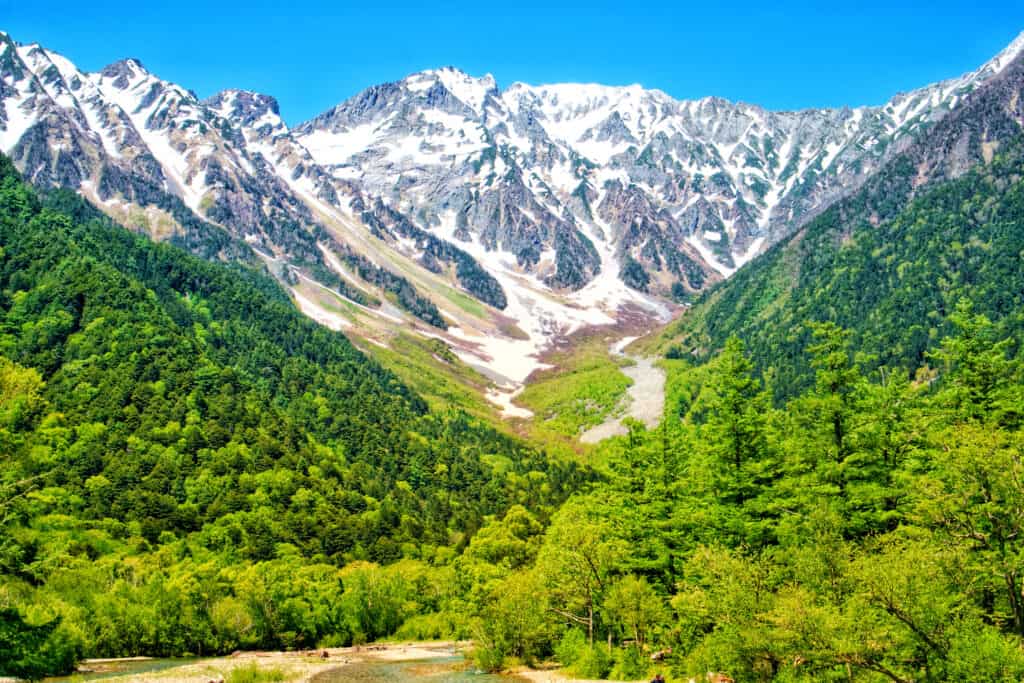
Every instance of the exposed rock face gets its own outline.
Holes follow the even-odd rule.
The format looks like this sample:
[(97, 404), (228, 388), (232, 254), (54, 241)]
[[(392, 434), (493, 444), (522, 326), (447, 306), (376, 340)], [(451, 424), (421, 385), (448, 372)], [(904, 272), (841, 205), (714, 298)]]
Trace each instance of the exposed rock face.
[[(169, 239), (206, 257), (256, 259), (252, 249), (271, 262), (278, 273), (287, 277), (290, 268), (297, 268), (360, 304), (373, 298), (346, 286), (328, 266), (321, 247), (325, 234), (316, 199), (337, 206), (343, 194), (358, 195), (357, 188), (329, 177), (291, 137), (273, 97), (241, 91), (225, 91), (201, 103), (193, 93), (151, 75), (137, 59), (122, 60), (90, 75), (80, 71), (66, 59), (37, 45), (19, 46), (4, 34), (0, 39), (2, 135), (0, 149), (11, 156), (29, 179), (42, 186), (66, 186), (78, 189), (104, 209), (158, 239)], [(368, 260), (357, 270), (368, 277), (367, 286), (396, 293), (399, 304), (434, 327), (446, 327), (439, 311), (403, 277)], [(501, 300), (493, 291), (489, 298), (495, 303)], [(352, 250), (342, 244), (348, 258)]]
[[(975, 72), (897, 96), (884, 106), (779, 112), (716, 98), (680, 102), (655, 89), (575, 84), (499, 88), (492, 77), (475, 78), (453, 68), (426, 71), (369, 89), (293, 130), (284, 123), (274, 97), (230, 89), (205, 100), (148, 72), (137, 59), (122, 60), (96, 73), (83, 73), (66, 59), (37, 45), (20, 45), (0, 33), (0, 147), (35, 184), (75, 188), (125, 224), (212, 258), (261, 259), (291, 287), (307, 278), (390, 322), (407, 323), (406, 313), (451, 334), (475, 352), (486, 346), (478, 336), (510, 333), (503, 346), (480, 352), (488, 364), (526, 337), (524, 354), (579, 325), (612, 323), (622, 309), (639, 306), (665, 314), (657, 296), (683, 300), (725, 276), (870, 179), (875, 170), (963, 106), (983, 106), (967, 94), (987, 83), (997, 84), (1024, 47), (1024, 35)], [(920, 162), (922, 178), (958, 173), (973, 160), (995, 152), (998, 135), (966, 129), (950, 135), (949, 152)], [(459, 301), (467, 293), (488, 307)]]
[(781, 112), (715, 98), (678, 102), (662, 92), (629, 87), (570, 84), (535, 87), (517, 83), (500, 92), (492, 77), (474, 78), (452, 68), (424, 72), (368, 90), (296, 129), (296, 137), (333, 176), (356, 181), (364, 190), (456, 237), (515, 255), (518, 265), (555, 288), (578, 289), (602, 272), (600, 260), (586, 243), (604, 239), (628, 268), (618, 268), (619, 275), (642, 267), (647, 290), (666, 295), (676, 282), (693, 292), (724, 276), (863, 183), (880, 165), (959, 103), (967, 93), (1002, 70), (1021, 50), (1021, 39), (977, 71), (896, 97), (884, 106)]

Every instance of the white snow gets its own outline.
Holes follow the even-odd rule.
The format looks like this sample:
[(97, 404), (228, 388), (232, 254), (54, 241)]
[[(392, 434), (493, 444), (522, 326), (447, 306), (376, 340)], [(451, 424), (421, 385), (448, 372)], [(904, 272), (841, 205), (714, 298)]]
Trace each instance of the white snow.
[[(569, 296), (570, 300), (578, 305), (608, 311), (615, 311), (625, 304), (632, 304), (649, 311), (659, 319), (666, 321), (670, 318), (671, 313), (665, 304), (654, 298), (628, 287), (619, 277), (621, 266), (616, 256), (611, 241), (613, 233), (611, 226), (595, 216), (594, 227), (583, 221), (579, 223), (580, 230), (593, 244), (599, 255), (601, 263), (601, 272), (581, 289)], [(601, 239), (593, 227), (600, 228), (606, 239)], [(600, 204), (600, 198), (595, 204)]]
[(486, 97), (489, 92), (496, 90), (496, 82), (490, 73), (481, 78), (475, 78), (455, 68), (445, 67), (445, 68), (428, 70), (410, 75), (401, 82), (407, 90), (417, 93), (424, 92), (433, 87), (438, 82), (456, 98), (468, 106), (477, 114), (482, 113)]
[(738, 253), (734, 252), (732, 256), (737, 269), (741, 267), (758, 255), (765, 241), (765, 237), (757, 237), (751, 244), (747, 251), (743, 253)]
[(828, 143), (825, 148), (825, 155), (822, 162), (822, 169), (828, 168), (843, 148), (845, 143), (841, 140)]
[[(444, 216), (441, 226), (435, 230), (438, 236), (460, 246), (493, 275), (506, 292), (508, 305), (502, 314), (512, 319), (529, 338), (525, 340), (486, 335), (459, 327), (450, 328), (449, 335), (480, 347), (472, 354), (456, 349), (456, 353), (469, 362), (484, 360), (489, 368), (511, 384), (518, 385), (534, 370), (546, 366), (537, 358), (556, 336), (569, 334), (585, 325), (612, 325), (616, 320), (597, 305), (598, 301), (591, 299), (583, 306), (572, 305), (562, 301), (533, 276), (518, 272), (514, 255), (496, 251), (488, 251), (475, 239), (468, 243), (455, 239), (455, 213), (449, 210)], [(574, 303), (585, 300), (584, 289), (569, 298)], [(612, 279), (605, 274), (590, 284), (607, 283)], [(612, 284), (616, 296), (622, 295)]]
[(342, 164), (348, 161), (355, 155), (364, 151), (374, 144), (380, 136), (388, 120), (363, 124), (342, 132), (333, 132), (321, 129), (316, 130), (300, 138), (300, 142), (309, 152), (317, 163), (325, 165), (335, 165)]
[(36, 121), (36, 112), (25, 112), (20, 101), (10, 98), (2, 102), (5, 109), (7, 122), (6, 129), (0, 131), (0, 149), (5, 153), (10, 153), (22, 136)]
[[(1007, 49), (976, 72), (895, 98), (886, 107), (857, 108), (843, 118), (839, 112), (777, 114), (712, 98), (683, 102), (637, 85), (621, 87), (569, 83), (535, 87), (517, 83), (493, 100), (487, 97), (496, 90), (493, 77), (475, 78), (451, 67), (414, 74), (402, 83), (412, 93), (422, 93), (439, 83), (474, 112), (475, 117), (424, 107), (402, 120), (420, 128), (409, 134), (395, 134), (394, 114), (341, 131), (315, 130), (295, 142), (278, 116), (269, 112), (245, 130), (249, 154), (258, 151), (273, 165), (278, 176), (319, 215), (336, 217), (354, 237), (364, 228), (343, 210), (317, 198), (316, 169), (294, 178), (297, 165), (312, 166), (310, 160), (334, 167), (335, 177), (362, 178), (368, 196), (388, 194), (401, 176), (404, 194), (393, 201), (412, 212), (464, 190), (480, 190), (489, 177), (499, 180), (508, 170), (507, 158), (517, 160), (535, 200), (557, 215), (580, 181), (569, 159), (574, 151), (602, 166), (586, 172), (588, 182), (600, 196), (606, 181), (636, 182), (651, 193), (655, 205), (677, 214), (703, 196), (692, 192), (663, 194), (657, 178), (630, 178), (628, 168), (611, 165), (614, 156), (626, 151), (631, 142), (596, 141), (598, 129), (616, 114), (640, 148), (660, 131), (693, 144), (670, 152), (686, 171), (710, 176), (723, 171), (750, 200), (749, 179), (763, 177), (769, 192), (757, 203), (757, 224), (767, 229), (771, 212), (818, 159), (824, 168), (835, 165), (845, 149), (854, 150), (879, 121), (889, 119), (893, 127), (905, 126), (930, 108), (956, 102), (965, 86), (1004, 68), (1024, 49), (1023, 33)], [(517, 322), (529, 339), (518, 339), (480, 331), (470, 320), (451, 331), (463, 344), (458, 352), (467, 360), (486, 365), (509, 381), (491, 399), (514, 413), (511, 389), (541, 364), (537, 357), (554, 339), (586, 325), (611, 325), (621, 305), (638, 305), (661, 317), (669, 315), (666, 304), (628, 288), (621, 281), (612, 228), (601, 221), (577, 220), (579, 228), (593, 242), (601, 261), (601, 274), (575, 294), (554, 294), (536, 275), (520, 271), (512, 254), (488, 251), (474, 239), (468, 244), (454, 238), (453, 214), (436, 232), (471, 253), (501, 284), (510, 300), (506, 315)], [(79, 70), (62, 56), (28, 47), (20, 52), (33, 69), (43, 69), (48, 58), (60, 71), (66, 84), (47, 84), (47, 94), (62, 106), (80, 111), (108, 154), (120, 157), (120, 138), (125, 131), (119, 107), (160, 162), (174, 188), (194, 210), (206, 192), (201, 172), (192, 174), (206, 155), (223, 153), (245, 173), (255, 172), (242, 150), (236, 155), (214, 136), (198, 138), (199, 108), (179, 87), (158, 80), (132, 63), (128, 89), (120, 90), (98, 75), (80, 76), (84, 87), (67, 90)], [(9, 123), (0, 134), (0, 150), (10, 151), (37, 116), (23, 108), (28, 92), (3, 102)], [(746, 157), (741, 143), (758, 152), (771, 134), (780, 163), (764, 173), (733, 163), (732, 157)], [(718, 261), (709, 246), (725, 240), (719, 229), (686, 240), (718, 272), (727, 278), (736, 270)], [(475, 174), (460, 165), (486, 148), (488, 133), (509, 152)], [(530, 113), (556, 145), (550, 150), (543, 139), (532, 156), (533, 142), (509, 115)], [(150, 116), (170, 107), (175, 116), (169, 129), (150, 130)], [(732, 254), (737, 269), (760, 252), (766, 238), (760, 237), (743, 253)], [(366, 311), (397, 325), (408, 325), (408, 316), (386, 309)], [(154, 82), (167, 91), (144, 110), (136, 111)], [(778, 177), (798, 149), (797, 170), (784, 184)], [(822, 138), (811, 123), (832, 120), (836, 131)], [(718, 208), (735, 206), (735, 199), (706, 196)], [(324, 318), (314, 301), (296, 299), (299, 305)], [(415, 256), (414, 244), (401, 239), (396, 250)], [(367, 256), (385, 262), (392, 257), (375, 246)], [(270, 126), (275, 138), (257, 136), (254, 130)], [(734, 231), (737, 213), (723, 222), (727, 233)], [(550, 248), (542, 256), (545, 267), (555, 261)], [(335, 261), (332, 265), (346, 278), (357, 281)], [(183, 155), (177, 148), (182, 141), (189, 146)], [(220, 113), (229, 116), (226, 102)], [(495, 132), (503, 123), (508, 132)]]
[[(651, 120), (648, 111), (652, 107), (673, 100), (658, 90), (645, 90), (640, 85), (622, 86), (607, 86), (596, 84), (566, 83), (541, 86), (532, 86), (516, 83), (506, 91), (506, 99), (514, 103), (510, 108), (518, 110), (523, 106), (536, 106), (542, 114), (538, 121), (551, 138), (566, 144), (593, 161), (604, 164), (614, 155), (628, 147), (628, 143), (613, 144), (607, 141), (599, 142), (593, 139), (596, 131), (613, 113), (618, 113), (628, 131), (642, 145), (646, 140), (646, 135), (657, 121)], [(590, 140), (582, 140), (589, 131), (592, 135)]]
[(1009, 65), (1024, 49), (1024, 32), (1021, 32), (1010, 44), (993, 59), (989, 63), (982, 67), (982, 69), (989, 66), (993, 69), (994, 73), (999, 73)]
[(574, 143), (573, 145), (577, 152), (586, 158), (599, 164), (604, 165), (608, 164), (613, 157), (624, 152), (629, 148), (631, 143), (624, 141), (617, 144), (613, 144), (607, 141), (598, 142), (593, 139)]
[(712, 251), (705, 246), (695, 235), (689, 235), (686, 239), (687, 243), (695, 248), (706, 263), (725, 277), (728, 277), (736, 270), (721, 263)]
[(91, 129), (98, 136), (105, 151), (114, 158), (121, 158), (122, 156), (118, 143), (112, 136), (99, 111), (94, 103), (87, 101), (82, 103), (80, 109), (85, 116)]
[[(202, 182), (202, 174), (198, 173), (190, 181), (187, 177), (190, 165), (188, 158), (173, 145), (170, 138), (171, 130), (149, 128), (149, 119), (156, 112), (188, 96), (180, 87), (159, 80), (145, 72), (133, 62), (132, 76), (127, 87), (122, 90), (100, 75), (95, 76), (96, 85), (107, 99), (117, 105), (128, 117), (153, 156), (159, 161), (167, 177), (175, 186), (185, 204), (198, 213), (200, 204), (206, 189)], [(147, 108), (141, 108), (141, 102), (154, 84), (159, 84), (164, 90)]]
[(441, 153), (452, 155), (470, 155), (485, 149), (491, 145), (485, 139), (485, 131), (480, 125), (473, 121), (441, 111), (428, 109), (423, 111), (421, 115), (426, 123), (431, 127), (433, 135), (428, 135), (426, 139), (432, 147), (438, 148)]
[(613, 354), (623, 356), (625, 348), (634, 341), (640, 337), (636, 336), (627, 336), (617, 341), (610, 347)]
[(478, 80), (456, 69), (444, 68), (438, 70), (427, 72), (440, 80), (444, 87), (458, 99), (469, 106), (477, 113), (482, 113), (484, 101), (488, 92), (497, 88), (493, 76), (488, 74)]
[(293, 288), (292, 294), (301, 312), (317, 322), (333, 330), (341, 330), (347, 327), (351, 327), (352, 323), (345, 319), (341, 316), (325, 309), (321, 306), (304, 296)]
[(512, 401), (522, 391), (524, 387), (520, 387), (512, 391), (505, 389), (491, 389), (486, 392), (485, 397), (492, 403), (502, 409), (500, 413), (503, 418), (520, 418), (527, 419), (533, 417), (534, 413), (528, 409), (515, 405)]

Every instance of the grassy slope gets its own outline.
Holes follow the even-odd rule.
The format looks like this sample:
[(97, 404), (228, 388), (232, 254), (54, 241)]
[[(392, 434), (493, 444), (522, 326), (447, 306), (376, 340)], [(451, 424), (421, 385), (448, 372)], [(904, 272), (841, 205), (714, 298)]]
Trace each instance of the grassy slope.
[(530, 436), (544, 443), (576, 438), (581, 432), (602, 422), (616, 407), (632, 381), (618, 369), (627, 360), (612, 358), (608, 347), (612, 339), (599, 331), (583, 337), (577, 337), (568, 349), (554, 352), (544, 359), (552, 368), (535, 373), (517, 401), (534, 412), (535, 417), (530, 429)]
[(363, 350), (391, 371), (426, 400), (432, 410), (461, 409), (475, 416), (489, 421), (492, 425), (508, 432), (510, 427), (498, 416), (496, 409), (482, 396), (490, 384), (490, 380), (463, 362), (440, 340), (423, 338), (409, 333), (400, 333), (388, 339), (388, 347), (384, 348), (373, 344), (360, 344)]

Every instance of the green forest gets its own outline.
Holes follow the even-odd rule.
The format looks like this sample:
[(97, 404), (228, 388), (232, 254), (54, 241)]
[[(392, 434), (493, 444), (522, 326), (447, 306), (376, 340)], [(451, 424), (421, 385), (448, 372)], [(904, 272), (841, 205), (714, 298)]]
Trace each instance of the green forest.
[(26, 676), (69, 670), (80, 656), (217, 654), (245, 647), (294, 647), (362, 642), (390, 635), (419, 616), (435, 613), (457, 557), (486, 520), (520, 505), (541, 520), (590, 474), (571, 463), (558, 463), (461, 412), (429, 413), (424, 402), (344, 338), (301, 316), (272, 278), (242, 266), (210, 263), (132, 234), (107, 220), (71, 192), (58, 190), (40, 197), (3, 158), (0, 166), (0, 650), (4, 673)]
[[(434, 410), (382, 366), (296, 311), (275, 281), (254, 266), (211, 263), (128, 233), (68, 191), (37, 192), (24, 184), (8, 161), (0, 161), (0, 665), (2, 673), (29, 678), (71, 670), (81, 657), (209, 655), (241, 649), (340, 646), (382, 639), (472, 639), (475, 665), (487, 671), (553, 660), (582, 678), (639, 679), (661, 670), (672, 682), (719, 671), (737, 681), (1016, 681), (1024, 679), (1024, 372), (1020, 349), (1024, 320), (1024, 154), (1011, 145), (979, 169), (892, 205), (879, 225), (849, 221), (903, 180), (898, 165), (864, 192), (812, 222), (798, 241), (780, 246), (701, 299), (679, 325), (668, 329), (666, 416), (655, 430), (630, 421), (628, 432), (574, 457), (546, 452), (459, 410)], [(603, 383), (615, 370), (597, 363)]]

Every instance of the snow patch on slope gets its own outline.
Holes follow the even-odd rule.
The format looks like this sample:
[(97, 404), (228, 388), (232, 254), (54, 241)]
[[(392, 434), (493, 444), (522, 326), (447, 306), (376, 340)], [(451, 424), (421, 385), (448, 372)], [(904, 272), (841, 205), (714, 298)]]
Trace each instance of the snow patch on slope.
[(12, 97), (3, 102), (6, 114), (6, 128), (0, 132), (0, 148), (5, 154), (10, 153), (24, 134), (36, 122), (36, 115), (34, 111), (26, 112), (23, 107), (23, 103)]

